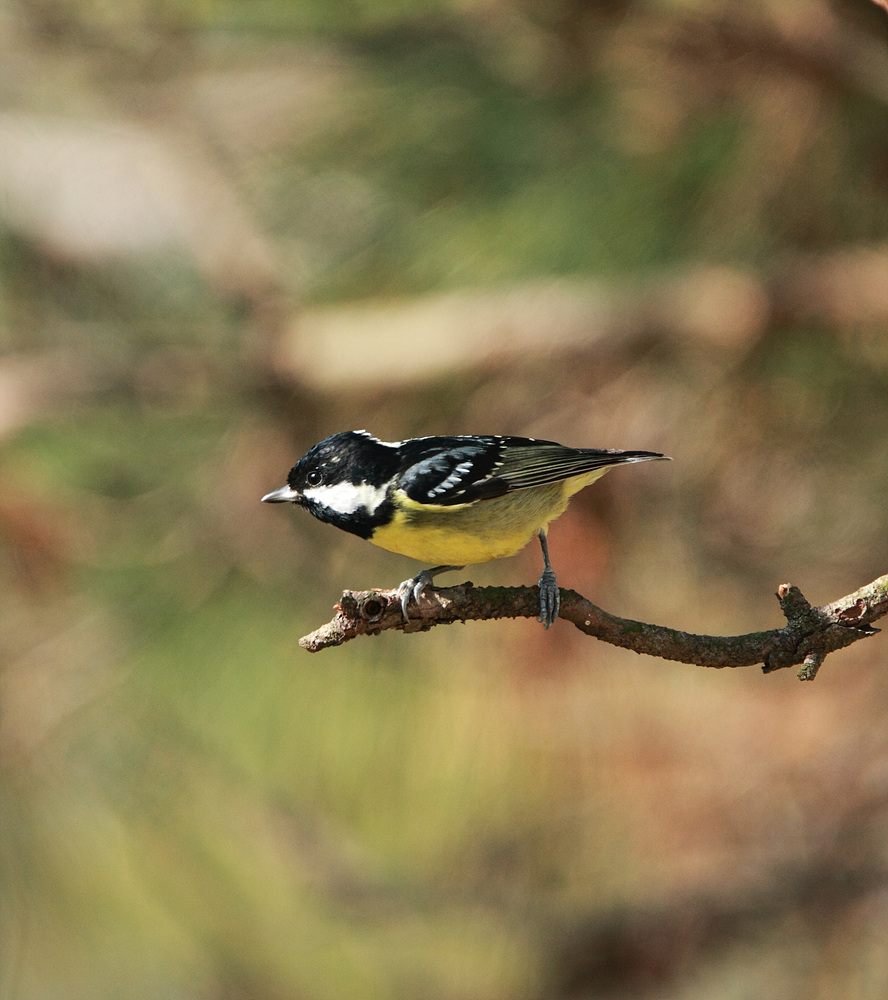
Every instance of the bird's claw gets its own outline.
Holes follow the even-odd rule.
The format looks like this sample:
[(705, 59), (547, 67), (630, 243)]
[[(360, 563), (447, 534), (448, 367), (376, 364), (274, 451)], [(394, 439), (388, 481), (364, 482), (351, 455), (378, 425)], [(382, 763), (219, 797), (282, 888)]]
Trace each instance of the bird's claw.
[(453, 565), (441, 565), (420, 572), (414, 577), (402, 582), (397, 589), (397, 594), (400, 600), (403, 617), (405, 621), (409, 620), (407, 610), (412, 596), (414, 603), (419, 604), (421, 598), (426, 589), (432, 587), (434, 576), (446, 571), (463, 569), (463, 566)]
[(554, 571), (550, 568), (545, 568), (539, 581), (540, 601), (540, 614), (537, 620), (543, 624), (547, 630), (558, 617), (560, 609), (560, 591)]
[(408, 608), (411, 598), (418, 605), (425, 590), (433, 584), (433, 578), (429, 571), (423, 570), (414, 577), (404, 581), (398, 586), (397, 591), (401, 606), (404, 621), (409, 621)]

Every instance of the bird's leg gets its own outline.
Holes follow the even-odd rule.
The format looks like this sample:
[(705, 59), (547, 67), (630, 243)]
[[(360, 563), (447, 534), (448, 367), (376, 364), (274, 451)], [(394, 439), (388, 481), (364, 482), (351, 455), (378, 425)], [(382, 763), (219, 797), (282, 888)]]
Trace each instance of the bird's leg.
[(547, 629), (551, 626), (558, 616), (560, 608), (560, 594), (555, 573), (550, 563), (548, 551), (546, 533), (544, 529), (540, 529), (538, 535), (541, 545), (544, 564), (543, 572), (539, 581), (540, 599), (540, 614), (538, 619)]
[(446, 571), (463, 569), (463, 566), (449, 565), (442, 565), (422, 571), (414, 577), (404, 581), (397, 587), (397, 593), (400, 598), (402, 612), (405, 622), (409, 619), (407, 610), (411, 597), (417, 605), (425, 590), (433, 585), (433, 578), (438, 574)]

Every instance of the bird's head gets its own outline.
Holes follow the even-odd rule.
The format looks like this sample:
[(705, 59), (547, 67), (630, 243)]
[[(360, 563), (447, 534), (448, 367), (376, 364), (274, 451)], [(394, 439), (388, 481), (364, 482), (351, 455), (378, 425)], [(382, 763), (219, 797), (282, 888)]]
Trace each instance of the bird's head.
[(397, 446), (381, 442), (365, 431), (350, 431), (336, 434), (313, 446), (290, 470), (286, 485), (262, 497), (263, 502), (276, 503), (291, 502), (303, 507), (319, 519), (366, 538), (371, 535), (374, 527), (381, 522), (383, 509), (388, 500), (393, 478), (397, 470)]

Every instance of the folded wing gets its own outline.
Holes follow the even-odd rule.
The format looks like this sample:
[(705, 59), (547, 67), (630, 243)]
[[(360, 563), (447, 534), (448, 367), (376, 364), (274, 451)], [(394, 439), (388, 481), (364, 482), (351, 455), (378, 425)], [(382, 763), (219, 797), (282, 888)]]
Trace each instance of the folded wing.
[(552, 442), (522, 438), (489, 436), (470, 438), (427, 438), (416, 441), (416, 462), (403, 474), (401, 487), (409, 498), (419, 503), (447, 506), (494, 498), (515, 490), (532, 488), (590, 473), (607, 466), (667, 458), (662, 453), (592, 449), (574, 449)]

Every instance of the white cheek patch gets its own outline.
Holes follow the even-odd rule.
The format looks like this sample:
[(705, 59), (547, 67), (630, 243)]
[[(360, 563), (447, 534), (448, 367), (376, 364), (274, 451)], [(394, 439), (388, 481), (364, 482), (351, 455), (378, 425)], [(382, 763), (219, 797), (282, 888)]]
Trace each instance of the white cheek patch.
[(352, 514), (362, 508), (372, 514), (386, 498), (386, 487), (376, 487), (366, 483), (356, 484), (344, 482), (338, 484), (308, 488), (303, 491), (304, 497), (340, 514)]

